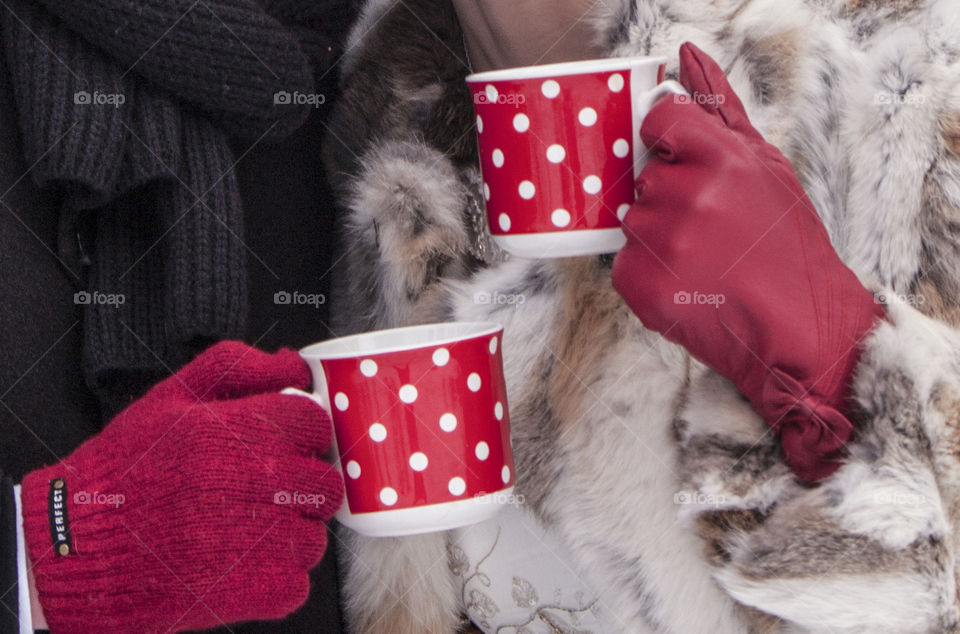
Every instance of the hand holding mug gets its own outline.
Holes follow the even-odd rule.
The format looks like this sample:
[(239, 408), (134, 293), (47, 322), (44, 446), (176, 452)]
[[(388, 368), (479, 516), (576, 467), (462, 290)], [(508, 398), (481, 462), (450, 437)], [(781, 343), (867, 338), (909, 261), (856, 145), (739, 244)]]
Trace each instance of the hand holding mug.
[(688, 42), (680, 49), (681, 81), (693, 99), (663, 99), (653, 107), (640, 129), (643, 142), (654, 154), (637, 179), (638, 199), (626, 214), (623, 227), (627, 243), (614, 262), (613, 284), (645, 326), (686, 347), (690, 353), (732, 381), (779, 436), (789, 465), (801, 479), (813, 481), (828, 477), (839, 465), (843, 447), (854, 430), (844, 413), (850, 377), (859, 357), (859, 345), (884, 312), (835, 252), (820, 218), (795, 175), (791, 163), (752, 126), (742, 104), (715, 61)]
[(312, 456), (328, 447), (331, 435), (330, 419), (310, 400), (278, 393), (286, 386), (306, 388), (311, 380), (308, 368), (293, 350), (268, 354), (235, 342), (223, 342), (211, 348), (121, 412), (102, 431), (58, 463), (27, 474), (22, 484), (23, 518), (27, 549), (45, 619), (54, 632), (128, 632), (193, 630), (246, 620), (282, 618), (304, 603), (309, 593), (309, 570), (319, 562), (327, 545), (327, 521), (340, 505), (344, 489), (338, 473), (330, 465)]

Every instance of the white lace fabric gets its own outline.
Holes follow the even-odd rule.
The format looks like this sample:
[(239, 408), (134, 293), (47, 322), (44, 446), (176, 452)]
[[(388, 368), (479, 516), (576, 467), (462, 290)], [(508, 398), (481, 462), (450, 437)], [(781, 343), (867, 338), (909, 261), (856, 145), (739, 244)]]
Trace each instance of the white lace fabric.
[(608, 621), (610, 617), (573, 564), (573, 557), (554, 535), (548, 532), (522, 504), (508, 504), (496, 517), (481, 523), (453, 531), (449, 548), (449, 566), (460, 582), (462, 608), (475, 625), (487, 634), (540, 634), (608, 632), (617, 630)]

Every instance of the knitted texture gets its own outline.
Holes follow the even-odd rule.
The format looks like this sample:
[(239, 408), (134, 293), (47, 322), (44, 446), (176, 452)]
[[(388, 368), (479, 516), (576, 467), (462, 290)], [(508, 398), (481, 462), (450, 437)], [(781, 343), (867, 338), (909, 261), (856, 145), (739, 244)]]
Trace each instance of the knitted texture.
[[(312, 69), (295, 36), (253, 0), (147, 0), (79, 0), (67, 3), (56, 0), (40, 0), (42, 4), (67, 27), (117, 62), (123, 73), (128, 69), (148, 80), (150, 84), (199, 107), (234, 135), (254, 139), (267, 132), (281, 138), (299, 127), (308, 112), (304, 108), (275, 106), (274, 95), (280, 91), (310, 93), (313, 89)], [(69, 66), (74, 58), (66, 58)]]
[[(84, 310), (84, 370), (108, 412), (116, 412), (123, 397), (112, 389), (126, 384), (124, 377), (160, 378), (168, 367), (179, 367), (205, 344), (245, 334), (247, 298), (242, 208), (227, 133), (254, 138), (283, 136), (299, 126), (310, 110), (306, 104), (274, 103), (276, 92), (313, 92), (312, 70), (293, 32), (251, 0), (208, 2), (91, 0), (67, 3), (12, 0), (2, 17), (4, 45), (30, 174), (40, 187), (55, 187), (64, 193), (59, 246), (59, 259), (81, 279), (78, 226), (87, 221), (94, 229), (85, 246), (92, 262), (83, 288), (89, 292)], [(122, 302), (96, 301), (111, 295)]]
[[(281, 618), (305, 602), (309, 588), (307, 571), (319, 561), (327, 545), (325, 524), (342, 502), (343, 481), (331, 466), (313, 457), (328, 446), (331, 436), (330, 418), (309, 398), (277, 393), (286, 386), (305, 388), (311, 383), (308, 368), (293, 350), (269, 355), (236, 342), (224, 342), (208, 350), (173, 376), (153, 388), (61, 463), (27, 474), (22, 487), (25, 535), (41, 604), (53, 632), (154, 632), (203, 628), (245, 620)], [(64, 481), (71, 546), (67, 555), (53, 550), (47, 499), (52, 481)]]
[(322, 80), (328, 75), (335, 76), (334, 70), (343, 53), (338, 42), (345, 38), (358, 10), (362, 4), (353, 0), (315, 0), (309, 3), (302, 0), (260, 0), (266, 11), (277, 19), (295, 34), (301, 48), (310, 60), (317, 75), (317, 89), (322, 89), (325, 85)]

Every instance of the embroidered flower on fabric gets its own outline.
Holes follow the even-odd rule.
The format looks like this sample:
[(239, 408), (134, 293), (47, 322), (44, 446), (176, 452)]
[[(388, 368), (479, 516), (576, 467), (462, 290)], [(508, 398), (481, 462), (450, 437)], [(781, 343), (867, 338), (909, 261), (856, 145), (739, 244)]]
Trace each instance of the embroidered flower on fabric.
[(466, 607), (469, 613), (475, 615), (480, 621), (480, 625), (485, 628), (489, 627), (488, 620), (494, 616), (499, 612), (499, 608), (491, 598), (480, 590), (471, 590), (469, 594), (470, 599), (467, 603)]
[(535, 607), (539, 602), (538, 594), (531, 583), (525, 579), (514, 576), (512, 580), (512, 597), (515, 603), (518, 607), (531, 608)]
[(448, 560), (448, 567), (453, 574), (461, 577), (466, 574), (470, 566), (469, 560), (462, 548), (453, 544), (447, 544)]

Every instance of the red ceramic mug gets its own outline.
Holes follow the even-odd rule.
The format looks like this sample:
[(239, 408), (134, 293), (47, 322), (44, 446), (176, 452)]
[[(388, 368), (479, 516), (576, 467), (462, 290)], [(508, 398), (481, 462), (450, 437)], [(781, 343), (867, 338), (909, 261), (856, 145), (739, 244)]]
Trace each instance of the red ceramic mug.
[(492, 323), (442, 323), (372, 332), (330, 340), (309, 346), (299, 352), (313, 371), (314, 399), (330, 412), (334, 428), (335, 463), (345, 479), (346, 499), (336, 517), (341, 523), (369, 536), (396, 536), (451, 529), (488, 519), (510, 500), (514, 481), (509, 419), (501, 353), (502, 327)]
[(665, 57), (638, 57), (593, 60), (507, 69), (473, 74), (465, 78), (474, 96), (476, 126), (488, 221), (492, 238), (507, 252), (523, 258), (562, 257), (616, 252), (625, 244), (620, 221), (634, 199), (634, 181), (649, 156), (639, 137), (640, 124), (656, 100), (668, 93), (688, 95), (679, 82), (662, 81)]

